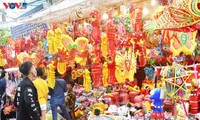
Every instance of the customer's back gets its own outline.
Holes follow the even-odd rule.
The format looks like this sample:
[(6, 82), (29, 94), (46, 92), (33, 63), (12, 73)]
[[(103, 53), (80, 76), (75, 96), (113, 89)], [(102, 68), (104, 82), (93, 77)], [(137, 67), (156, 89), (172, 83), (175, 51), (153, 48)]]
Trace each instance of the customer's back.
[(56, 81), (55, 86), (52, 92), (51, 97), (50, 103), (53, 104), (64, 104), (65, 100), (64, 92), (68, 91), (67, 90), (66, 85), (66, 83), (63, 79), (57, 78)]

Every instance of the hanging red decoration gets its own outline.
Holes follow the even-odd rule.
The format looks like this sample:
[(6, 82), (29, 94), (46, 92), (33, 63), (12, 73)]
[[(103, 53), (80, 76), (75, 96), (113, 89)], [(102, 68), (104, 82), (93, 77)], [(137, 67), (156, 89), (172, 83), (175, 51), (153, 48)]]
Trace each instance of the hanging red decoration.
[(104, 86), (103, 85), (102, 77), (99, 76), (102, 76), (102, 66), (100, 56), (101, 58), (101, 51), (99, 45), (101, 42), (101, 38), (100, 33), (101, 35), (100, 26), (100, 15), (98, 10), (93, 10), (90, 14), (91, 18), (92, 16), (92, 21), (91, 23), (92, 27), (91, 38), (91, 42), (93, 46), (93, 51), (94, 55), (92, 59), (92, 66), (91, 71), (94, 87), (96, 87), (96, 88), (100, 86)]
[(157, 0), (159, 5), (166, 6), (164, 5), (169, 5), (173, 3), (173, 0)]
[(102, 74), (102, 65), (99, 63), (101, 63), (101, 59), (98, 59), (94, 58), (92, 62), (92, 66), (91, 70), (93, 83), (94, 87), (97, 88), (101, 86), (103, 86), (103, 85), (102, 76), (101, 78)]
[(116, 63), (115, 64), (116, 50), (116, 26), (113, 21), (112, 18), (113, 20), (113, 11), (110, 11), (109, 13), (109, 17), (110, 21), (109, 19), (106, 26), (106, 32), (108, 40), (108, 54), (107, 56), (108, 70), (109, 75), (108, 80), (108, 84), (112, 84), (113, 85), (115, 84), (117, 80), (115, 75), (115, 71), (116, 67), (115, 69)]
[(26, 49), (27, 54), (28, 53), (31, 53), (31, 40), (27, 40), (25, 45)]
[(53, 22), (52, 25), (52, 29), (54, 30), (58, 28), (58, 23), (57, 22)]
[(90, 15), (92, 17), (93, 21), (91, 23), (92, 27), (91, 40), (94, 45), (100, 44), (101, 42), (101, 38), (100, 33), (101, 35), (100, 28), (100, 15), (98, 11), (96, 10), (95, 10), (91, 12)]
[(14, 48), (16, 53), (17, 54), (18, 54), (23, 51), (25, 50), (25, 38), (23, 37), (17, 40), (16, 41), (14, 46), (16, 47)]
[(137, 8), (134, 6), (133, 5), (130, 12), (131, 12), (132, 19), (133, 17), (132, 26), (134, 30), (134, 32), (131, 37), (134, 41), (135, 42), (131, 41), (135, 44), (133, 44), (134, 46), (134, 51), (138, 53), (139, 59), (140, 67), (144, 67), (146, 64), (146, 46), (143, 39), (144, 38), (144, 34), (142, 30), (143, 25), (142, 20), (142, 8)]

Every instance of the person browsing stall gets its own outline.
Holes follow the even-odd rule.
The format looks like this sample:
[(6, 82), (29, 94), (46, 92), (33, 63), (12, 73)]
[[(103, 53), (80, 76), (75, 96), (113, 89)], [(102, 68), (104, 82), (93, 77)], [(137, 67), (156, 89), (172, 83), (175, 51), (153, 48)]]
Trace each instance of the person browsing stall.
[(1, 109), (2, 109), (4, 104), (6, 100), (6, 96), (5, 98), (6, 94), (5, 96), (6, 86), (6, 82), (5, 73), (7, 72), (4, 71), (4, 67), (0, 66), (0, 115), (1, 113)]
[(33, 83), (33, 82), (36, 78), (36, 71), (34, 65), (30, 62), (24, 62), (19, 68), (19, 70), (24, 76), (23, 80), (20, 83), (17, 88), (14, 102), (16, 107), (17, 107), (17, 119), (15, 120), (40, 120), (41, 113), (40, 104), (39, 106), (37, 91)]
[(48, 91), (49, 93), (47, 82), (43, 79), (42, 79), (44, 75), (43, 69), (42, 68), (38, 68), (36, 69), (37, 73), (37, 79), (33, 82), (37, 90), (38, 94), (38, 98), (40, 106), (42, 113), (41, 120), (46, 120), (46, 115), (47, 105), (47, 101)]
[(74, 112), (75, 106), (76, 96), (74, 90), (73, 92), (74, 82), (73, 81), (69, 81), (68, 83), (67, 81), (67, 87), (68, 91), (65, 101), (66, 106), (68, 109), (70, 113), (72, 120), (75, 120), (75, 116)]
[(65, 98), (64, 93), (67, 92), (66, 83), (63, 78), (62, 80), (60, 77), (60, 74), (59, 73), (56, 69), (55, 72), (56, 81), (54, 89), (50, 92), (51, 97), (50, 101), (52, 113), (53, 120), (57, 120), (57, 116), (58, 112), (57, 108), (60, 107), (60, 109), (61, 109), (65, 119), (67, 120), (71, 120), (71, 118), (68, 111), (67, 110), (65, 106)]

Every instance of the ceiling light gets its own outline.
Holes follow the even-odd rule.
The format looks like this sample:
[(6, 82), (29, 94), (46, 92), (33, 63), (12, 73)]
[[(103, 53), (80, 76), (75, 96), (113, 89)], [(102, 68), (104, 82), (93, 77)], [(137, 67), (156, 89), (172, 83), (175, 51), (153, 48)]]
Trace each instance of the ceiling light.
[(127, 11), (127, 7), (125, 5), (121, 5), (120, 7), (120, 11), (125, 14), (126, 14)]
[(151, 0), (151, 5), (154, 5), (152, 6), (156, 5), (156, 0)]
[(149, 14), (149, 12), (148, 8), (144, 7), (143, 10), (143, 15), (145, 15)]
[(104, 13), (102, 17), (103, 17), (104, 20), (108, 19), (108, 14), (106, 13)]

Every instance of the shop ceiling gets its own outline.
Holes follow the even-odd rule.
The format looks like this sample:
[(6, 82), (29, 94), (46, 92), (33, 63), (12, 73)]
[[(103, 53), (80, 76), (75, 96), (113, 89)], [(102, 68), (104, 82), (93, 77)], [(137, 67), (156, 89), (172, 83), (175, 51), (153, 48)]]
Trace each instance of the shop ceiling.
[[(19, 18), (11, 20), (11, 22), (4, 23), (4, 24), (0, 24), (0, 29), (2, 25), (4, 26), (8, 26), (12, 24), (11, 23), (15, 24), (34, 23), (46, 23), (50, 22), (68, 20), (66, 21), (73, 20), (82, 19), (88, 17), (91, 10), (96, 9), (98, 9), (102, 14), (106, 12), (110, 9), (118, 7), (121, 5), (131, 4), (135, 4), (137, 6), (146, 7), (150, 10), (154, 11), (156, 7), (155, 6), (151, 6), (151, 0), (52, 0), (48, 2), (55, 2), (54, 4), (47, 7), (45, 7), (40, 11), (31, 15), (24, 17)], [(46, 0), (37, 0), (29, 0), (29, 4), (31, 3), (32, 6), (36, 6), (40, 4), (41, 3), (46, 4)], [(83, 13), (82, 18), (77, 18), (76, 11), (79, 9), (81, 9)], [(22, 12), (17, 15), (19, 16), (25, 13)]]
[[(30, 0), (18, 1), (17, 2), (15, 1), (17, 0), (13, 1), (11, 0), (7, 1), (9, 0), (5, 1), (7, 0), (4, 0), (0, 1), (0, 9), (1, 13), (4, 18), (5, 19), (1, 21), (3, 22), (10, 21), (16, 20), (15, 19), (20, 17), (22, 15), (31, 10), (40, 5), (44, 5), (42, 4), (46, 3), (46, 0)], [(11, 9), (5, 9), (5, 5), (4, 7), (3, 3), (9, 4), (8, 3), (16, 2), (17, 3), (18, 2), (24, 2), (24, 1), (26, 2), (28, 7), (25, 9), (13, 9), (15, 10)]]
[[(97, 9), (103, 13), (109, 10), (110, 9), (114, 8), (123, 4), (135, 4), (138, 6), (149, 6), (151, 0), (64, 0), (64, 1), (43, 11), (24, 20), (21, 21), (26, 22), (34, 23), (41, 22), (46, 22), (61, 21), (65, 20), (69, 21), (73, 20), (82, 19), (89, 16), (90, 11), (94, 9)], [(76, 11), (79, 9), (81, 9), (83, 13), (82, 18), (77, 18)], [(55, 9), (53, 8), (61, 8), (59, 9), (53, 10)], [(66, 5), (64, 8), (63, 5)]]

